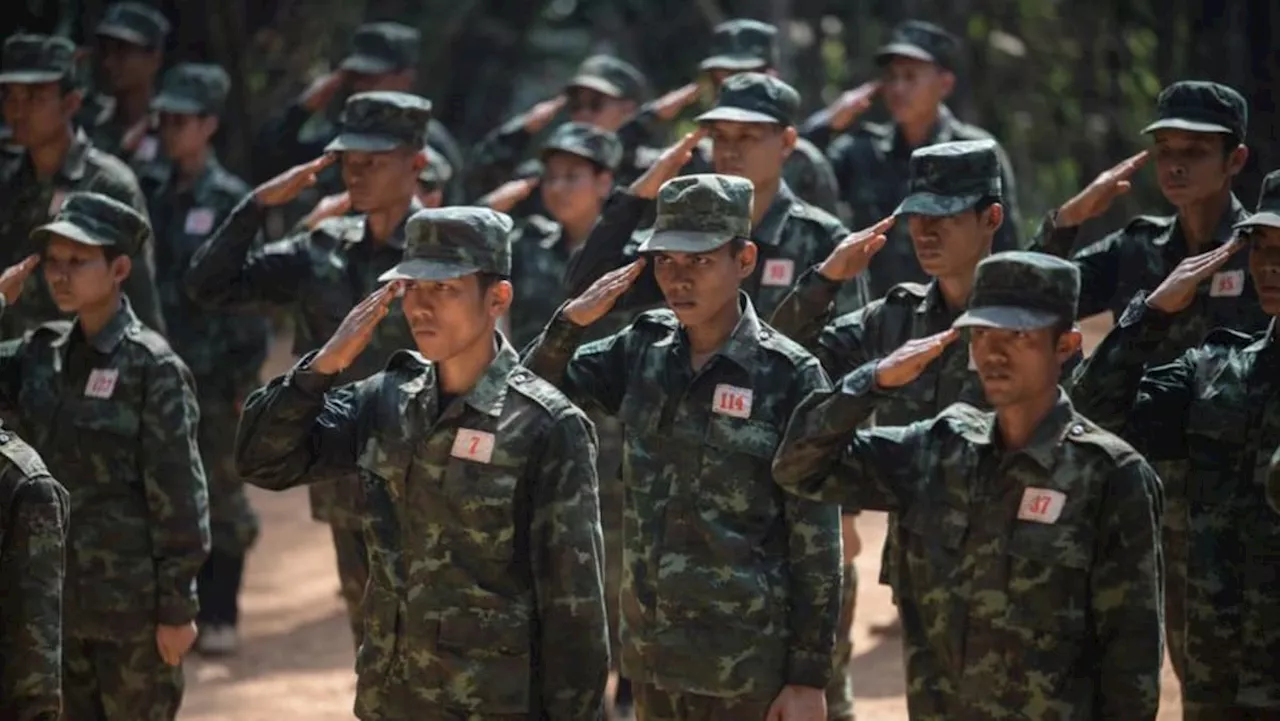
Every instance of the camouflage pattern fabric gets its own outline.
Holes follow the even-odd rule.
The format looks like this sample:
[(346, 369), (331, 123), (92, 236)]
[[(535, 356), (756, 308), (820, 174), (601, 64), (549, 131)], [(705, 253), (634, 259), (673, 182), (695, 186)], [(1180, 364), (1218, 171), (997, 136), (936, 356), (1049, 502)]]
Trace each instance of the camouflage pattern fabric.
[(1204, 133), (1221, 133), (1231, 135), (1238, 141), (1242, 141), (1246, 134), (1249, 112), (1248, 103), (1238, 91), (1226, 85), (1207, 81), (1178, 81), (1164, 88), (1158, 96), (1156, 103), (1157, 119), (1142, 130), (1145, 135), (1161, 129), (1174, 129)]
[(1280, 441), (1280, 410), (1275, 383), (1280, 364), (1274, 337), (1275, 327), (1251, 336), (1224, 329), (1214, 330), (1198, 345), (1168, 364), (1152, 367), (1148, 362), (1177, 319), (1147, 307), (1145, 293), (1139, 293), (1084, 367), (1076, 385), (1076, 397), (1098, 423), (1118, 430), (1153, 462), (1170, 461), (1185, 464), (1185, 483), (1167, 485), (1166, 492), (1186, 508), (1185, 661), (1182, 678), (1184, 703), (1248, 707), (1280, 713), (1280, 679), (1274, 672), (1280, 662), (1280, 634), (1269, 620), (1280, 605), (1280, 592), (1274, 583), (1276, 566), (1280, 561), (1280, 526), (1266, 496), (1269, 460)]
[(231, 87), (230, 77), (221, 66), (210, 64), (185, 63), (172, 67), (163, 77), (159, 93), (151, 100), (151, 109), (155, 112), (189, 115), (207, 115), (220, 116), (224, 110)]
[(4, 40), (3, 59), (0, 63), (0, 84), (35, 84), (57, 82), (74, 74), (76, 48), (73, 42), (66, 38), (32, 34), (18, 34)]
[(445, 280), (481, 272), (509, 278), (512, 271), (512, 248), (509, 237), (513, 227), (513, 220), (505, 214), (481, 207), (446, 207), (416, 211), (406, 222), (406, 240), (402, 262), (379, 277), (379, 282), (398, 280), (417, 280), (428, 281)]
[(426, 143), (427, 126), (432, 112), (432, 102), (415, 95), (398, 92), (367, 92), (353, 95), (346, 101), (343, 112), (341, 132), (325, 147), (325, 152), (357, 151), (370, 152), (384, 152), (403, 147), (419, 149)]
[(207, 490), (196, 437), (199, 414), (191, 373), (160, 335), (142, 325), (124, 299), (117, 313), (93, 338), (85, 338), (79, 327), (63, 321), (45, 324), (24, 338), (0, 343), (0, 400), (9, 426), (18, 429), (67, 487), (77, 521), (68, 528), (67, 573), (63, 607), (65, 639), (112, 640), (150, 632), (157, 624), (178, 625), (193, 620), (196, 614), (195, 577), (210, 547)]
[(657, 686), (670, 692), (768, 702), (788, 683), (825, 689), (832, 676), (836, 624), (840, 608), (840, 529), (838, 508), (788, 498), (773, 487), (768, 464), (793, 406), (810, 391), (827, 387), (826, 377), (813, 357), (760, 321), (744, 294), (741, 320), (721, 350), (695, 374), (690, 363), (690, 350), (674, 314), (666, 310), (646, 312), (624, 331), (578, 348), (583, 330), (558, 315), (526, 356), (526, 366), (563, 389), (570, 398), (619, 418), (624, 427), (624, 571), (621, 602), (622, 674), (637, 684)]
[(336, 378), (310, 373), (308, 355), (292, 371), (251, 395), (237, 437), (237, 466), (250, 482), (275, 490), (306, 482), (320, 472), (359, 473), (363, 483), (371, 572), (364, 613), (365, 635), (357, 657), (356, 715), (364, 721), (415, 718), (506, 718), (594, 720), (601, 718), (609, 658), (601, 577), (603, 556), (596, 492), (594, 434), (584, 415), (552, 387), (519, 366), (516, 352), (498, 335), (498, 355), (471, 392), (440, 408), (435, 366), (409, 350), (393, 356), (383, 373), (331, 391)]
[(542, 158), (553, 152), (567, 153), (587, 160), (606, 170), (616, 171), (622, 161), (623, 147), (617, 135), (612, 132), (599, 129), (585, 123), (569, 122), (557, 127), (542, 147)]
[(540, 214), (525, 219), (513, 233), (512, 246), (512, 273), (514, 296), (509, 313), (510, 337), (516, 348), (523, 348), (535, 338), (557, 310), (569, 297), (564, 280), (574, 253), (567, 246), (562, 226)]
[(96, 719), (136, 719), (140, 721), (174, 721), (182, 701), (185, 685), (182, 668), (167, 665), (158, 653), (154, 631), (106, 639), (90, 639), (68, 638), (64, 644), (63, 673), (65, 689), (64, 721), (88, 721)]
[(714, 107), (696, 118), (696, 122), (703, 123), (722, 121), (771, 124), (789, 127), (794, 125), (800, 104), (800, 95), (793, 87), (776, 77), (760, 72), (743, 72), (727, 77), (720, 86)]
[(756, 71), (779, 66), (780, 55), (777, 40), (777, 28), (773, 25), (749, 18), (734, 18), (721, 23), (714, 28), (708, 47), (708, 55), (700, 64), (699, 69), (704, 72), (717, 70), (736, 71)]
[(668, 251), (694, 253), (709, 252), (736, 238), (747, 238), (750, 234), (754, 191), (751, 183), (743, 178), (724, 175), (709, 174), (673, 178), (664, 183), (658, 191), (654, 224), (638, 249), (639, 253)]
[[(839, 212), (841, 195), (834, 169), (824, 153), (810, 141), (802, 137), (797, 139), (795, 148), (783, 163), (782, 179), (800, 200), (833, 216)], [(714, 172), (713, 145), (711, 139), (704, 139), (696, 147), (690, 161), (680, 171), (680, 175), (688, 175)], [(655, 160), (660, 150), (640, 154), (646, 161), (642, 167), (647, 168)]]
[(670, 691), (650, 684), (637, 684), (634, 688), (636, 721), (764, 721), (772, 701), (738, 697), (723, 698)]
[(61, 703), (62, 603), (65, 568), (65, 544), (70, 510), (67, 490), (51, 476), (37, 453), (10, 431), (0, 427), (0, 529), (0, 699), (6, 716), (23, 721), (58, 721)]
[(357, 28), (352, 39), (351, 51), (340, 64), (340, 69), (351, 72), (372, 75), (398, 72), (403, 70), (416, 68), (422, 43), (420, 30), (397, 22), (374, 22), (364, 24)]
[(331, 524), (330, 529), (335, 552), (340, 586), (339, 590), (347, 610), (355, 648), (358, 652), (364, 638), (365, 621), (363, 601), (370, 573), (368, 549), (362, 529), (350, 529)]
[(955, 70), (957, 52), (960, 48), (958, 39), (942, 28), (932, 23), (913, 19), (901, 22), (892, 29), (889, 42), (877, 49), (875, 57), (878, 65), (885, 65), (892, 57), (907, 57), (933, 63), (945, 69)]

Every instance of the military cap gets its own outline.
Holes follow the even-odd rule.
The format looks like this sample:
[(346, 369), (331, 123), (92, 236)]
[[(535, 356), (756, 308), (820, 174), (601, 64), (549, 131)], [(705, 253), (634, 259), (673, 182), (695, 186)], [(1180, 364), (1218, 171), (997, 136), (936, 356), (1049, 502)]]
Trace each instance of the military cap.
[(909, 175), (907, 195), (895, 211), (894, 215), (911, 214), (934, 216), (950, 216), (972, 208), (984, 198), (999, 200), (1002, 196), (1001, 168), (996, 143), (988, 138), (983, 140), (948, 142), (919, 148), (913, 152), (909, 160)]
[(511, 232), (515, 224), (508, 215), (484, 207), (454, 206), (444, 208), (420, 210), (410, 217), (406, 224), (406, 245), (402, 261), (379, 278), (380, 282), (399, 280), (441, 281), (482, 272), (505, 276), (511, 275)]
[(9, 37), (4, 43), (2, 66), (0, 70), (0, 84), (35, 84), (55, 82), (72, 75), (74, 70), (75, 45), (66, 38), (42, 35), (21, 34)]
[(544, 144), (541, 153), (544, 158), (552, 152), (567, 153), (587, 160), (602, 168), (612, 171), (616, 170), (621, 161), (623, 150), (621, 142), (615, 133), (597, 128), (589, 124), (572, 122), (559, 126)]
[(425, 144), (432, 108), (431, 102), (419, 96), (398, 92), (376, 91), (352, 95), (346, 102), (342, 116), (340, 134), (326, 147), (325, 152), (344, 151), (385, 152), (404, 146), (420, 149)]
[(1236, 224), (1234, 228), (1245, 230), (1260, 227), (1280, 228), (1280, 169), (1270, 173), (1263, 179), (1255, 214)]
[(786, 126), (793, 125), (800, 106), (800, 95), (793, 87), (778, 78), (761, 73), (745, 72), (728, 77), (721, 86), (715, 106), (696, 118), (696, 122), (730, 121), (752, 123), (774, 123)]
[(453, 170), (452, 166), (446, 157), (432, 146), (426, 145), (423, 150), (427, 158), (427, 164), (418, 177), (421, 183), (443, 185), (449, 183), (453, 176)]
[(581, 63), (572, 79), (567, 83), (566, 88), (585, 88), (597, 91), (612, 98), (641, 101), (647, 96), (647, 82), (644, 75), (632, 65), (616, 57), (605, 55), (595, 55), (588, 58)]
[(1032, 330), (1048, 327), (1063, 321), (1072, 322), (1076, 315), (1080, 290), (1080, 275), (1075, 263), (1043, 253), (1024, 251), (1008, 251), (992, 255), (980, 262), (975, 271), (974, 285), (967, 311), (954, 322), (954, 327), (983, 327), (1016, 330)]
[(1222, 84), (1205, 81), (1179, 81), (1163, 89), (1157, 99), (1157, 120), (1144, 128), (1143, 133), (1150, 133), (1160, 129), (1175, 129), (1204, 133), (1225, 133), (1242, 140), (1245, 136), (1248, 118), (1248, 104), (1242, 95), (1234, 89)]
[(421, 42), (421, 33), (417, 29), (398, 23), (388, 22), (362, 24), (354, 34), (351, 53), (340, 64), (340, 69), (365, 75), (377, 75), (398, 72), (417, 66)]
[(750, 237), (754, 188), (750, 181), (740, 177), (715, 174), (700, 174), (673, 178), (662, 185), (658, 193), (655, 221), (648, 236), (639, 247), (640, 253), (665, 251), (695, 253), (712, 251), (734, 239)]
[(231, 80), (226, 71), (218, 65), (208, 64), (184, 63), (171, 68), (163, 77), (160, 91), (150, 104), (153, 111), (189, 115), (218, 115), (223, 111), (230, 90)]
[(937, 25), (919, 20), (909, 20), (901, 23), (895, 27), (887, 44), (878, 49), (875, 57), (878, 64), (884, 65), (894, 57), (906, 57), (933, 63), (949, 70), (954, 69), (959, 42), (955, 37)]
[(140, 2), (119, 2), (108, 7), (102, 20), (98, 25), (95, 32), (98, 36), (114, 38), (128, 43), (150, 49), (162, 48), (172, 26), (159, 9)]
[(751, 19), (732, 19), (715, 26), (710, 44), (710, 55), (699, 64), (702, 71), (721, 70), (737, 71), (760, 70), (776, 67), (778, 63), (777, 28), (770, 24)]
[(31, 239), (40, 242), (47, 242), (52, 235), (62, 236), (81, 244), (92, 246), (110, 246), (118, 248), (126, 255), (135, 255), (152, 235), (148, 221), (134, 208), (110, 197), (98, 193), (84, 192), (74, 192), (67, 195), (58, 213), (51, 222), (31, 231)]

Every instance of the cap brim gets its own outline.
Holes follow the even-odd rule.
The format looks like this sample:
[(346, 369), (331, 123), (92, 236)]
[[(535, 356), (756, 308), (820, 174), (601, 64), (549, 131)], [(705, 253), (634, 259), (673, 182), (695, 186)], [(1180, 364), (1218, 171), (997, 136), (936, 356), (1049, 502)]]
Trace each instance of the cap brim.
[(642, 239), (638, 249), (639, 253), (664, 252), (703, 253), (712, 251), (732, 241), (732, 236), (716, 233), (672, 230), (655, 232), (648, 229), (648, 235)]
[(364, 75), (380, 75), (395, 72), (400, 69), (393, 63), (385, 59), (368, 55), (354, 54), (344, 59), (339, 67), (342, 70)]
[(385, 136), (357, 133), (341, 133), (327, 145), (324, 152), (341, 152), (345, 151), (368, 152), (389, 152), (405, 145), (397, 139)]
[(480, 272), (480, 268), (473, 264), (448, 261), (423, 259), (412, 259), (401, 262), (380, 276), (378, 282), (387, 282), (397, 280), (426, 281), (439, 281), (453, 279)]
[(538, 156), (545, 161), (547, 156), (553, 153), (559, 153), (569, 155), (586, 160), (597, 165), (601, 165), (600, 161), (589, 153), (587, 149), (580, 147), (572, 147), (557, 145), (545, 145)]
[(0, 73), (0, 84), (40, 84), (56, 82), (63, 78), (65, 74), (54, 71), (14, 71), (12, 72)]
[(39, 243), (47, 242), (51, 236), (55, 235), (67, 238), (75, 242), (85, 245), (102, 247), (115, 245), (115, 243), (106, 241), (91, 234), (73, 223), (64, 220), (54, 222), (38, 227), (31, 232), (30, 238)]
[(579, 87), (594, 90), (608, 96), (615, 98), (622, 98), (625, 94), (621, 88), (615, 84), (603, 78), (597, 76), (583, 75), (579, 75), (570, 80), (566, 85), (566, 88), (572, 88)]
[(954, 215), (973, 208), (983, 198), (982, 194), (959, 195), (941, 195), (933, 193), (919, 192), (907, 196), (895, 210), (893, 215), (920, 215), (936, 217), (942, 217)]
[(136, 30), (122, 25), (112, 24), (100, 24), (95, 31), (95, 35), (102, 37), (108, 37), (145, 48), (153, 46), (150, 40)]
[(1245, 220), (1235, 224), (1232, 228), (1240, 230), (1246, 230), (1258, 227), (1263, 227), (1280, 228), (1280, 213), (1274, 212), (1263, 212), (1252, 215)]
[(1163, 129), (1172, 129), (1203, 133), (1211, 133), (1234, 134), (1233, 130), (1223, 125), (1178, 118), (1165, 118), (1150, 124), (1142, 130), (1142, 134), (1148, 134)]
[(151, 101), (150, 110), (157, 112), (187, 115), (201, 115), (209, 112), (201, 103), (195, 100), (172, 95), (160, 94)]
[(1012, 306), (990, 306), (968, 310), (954, 321), (953, 328), (979, 327), (1012, 330), (1035, 330), (1052, 326), (1061, 321), (1061, 317), (1055, 313)]
[(708, 72), (716, 70), (737, 71), (746, 71), (757, 70), (768, 67), (769, 63), (759, 57), (740, 55), (719, 55), (710, 57), (702, 61), (699, 66), (701, 71)]
[(716, 107), (698, 116), (694, 121), (698, 123), (725, 121), (747, 123), (784, 125), (787, 124), (782, 120), (764, 113), (733, 107)]
[(921, 47), (907, 43), (891, 43), (878, 49), (875, 55), (875, 59), (878, 64), (883, 64), (893, 57), (904, 57), (931, 63), (937, 63), (936, 57)]

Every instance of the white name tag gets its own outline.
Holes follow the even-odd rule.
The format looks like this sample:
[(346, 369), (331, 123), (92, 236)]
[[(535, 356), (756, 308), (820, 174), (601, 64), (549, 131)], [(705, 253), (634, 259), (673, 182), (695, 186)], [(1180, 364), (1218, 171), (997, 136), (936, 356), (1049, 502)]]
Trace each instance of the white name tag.
[(1244, 283), (1244, 270), (1239, 270), (1219, 271), (1213, 277), (1210, 290), (1210, 297), (1236, 297), (1242, 295)]
[(1066, 500), (1066, 495), (1060, 491), (1049, 489), (1027, 488), (1024, 492), (1018, 511), (1017, 519), (1047, 524), (1053, 524), (1057, 522), (1063, 510)]
[(134, 158), (143, 162), (149, 162), (155, 159), (158, 153), (158, 141), (155, 136), (150, 135), (146, 135), (140, 141), (137, 149), (134, 154)]
[(193, 208), (188, 212), (185, 222), (185, 233), (191, 235), (207, 235), (212, 231), (214, 223), (215, 215), (213, 210), (208, 208)]
[(767, 259), (764, 265), (762, 279), (762, 286), (790, 286), (794, 278), (794, 261), (790, 259)]
[(454, 457), (481, 463), (490, 463), (495, 445), (495, 438), (492, 433), (463, 428), (459, 430), (452, 447), (451, 454)]
[(90, 374), (84, 390), (84, 395), (91, 398), (108, 399), (112, 397), (118, 378), (118, 369), (93, 369)]
[(725, 384), (718, 384), (715, 389), (712, 411), (716, 413), (742, 419), (750, 418), (751, 413), (753, 393), (751, 390)]

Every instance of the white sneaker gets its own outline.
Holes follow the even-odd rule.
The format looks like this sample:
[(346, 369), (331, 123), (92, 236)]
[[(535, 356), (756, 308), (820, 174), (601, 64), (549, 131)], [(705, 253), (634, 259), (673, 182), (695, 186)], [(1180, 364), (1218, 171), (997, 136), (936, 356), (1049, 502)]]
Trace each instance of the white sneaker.
[(197, 651), (203, 655), (216, 656), (234, 655), (237, 651), (239, 644), (238, 634), (236, 628), (228, 625), (210, 625), (201, 629), (195, 645)]

